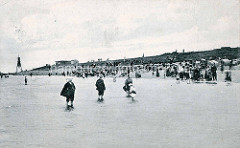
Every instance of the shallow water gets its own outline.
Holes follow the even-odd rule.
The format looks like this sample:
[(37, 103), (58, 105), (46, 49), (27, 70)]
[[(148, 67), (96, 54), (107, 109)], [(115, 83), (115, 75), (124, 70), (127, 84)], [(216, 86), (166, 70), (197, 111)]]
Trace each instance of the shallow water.
[(64, 77), (56, 76), (51, 77), (43, 76), (38, 76), (28, 77), (28, 85), (24, 85), (24, 76), (11, 76), (7, 79), (0, 79), (0, 147), (49, 147), (53, 148), (66, 147), (78, 147), (91, 148), (102, 147), (106, 148), (119, 147), (154, 147), (226, 147), (238, 147), (240, 144), (240, 83), (226, 83), (219, 80), (217, 84), (196, 83), (192, 84), (187, 84), (181, 81), (178, 85), (175, 80), (158, 78), (152, 79), (147, 78), (133, 79), (137, 94), (134, 102), (127, 98), (122, 88), (124, 83), (124, 79), (120, 78), (114, 83), (112, 78), (104, 78), (107, 89), (104, 96), (105, 101), (102, 103), (97, 103), (97, 93), (95, 87), (95, 82), (98, 78), (73, 78), (76, 87), (74, 107), (72, 111), (65, 111), (65, 99), (59, 95), (62, 88), (66, 81)]

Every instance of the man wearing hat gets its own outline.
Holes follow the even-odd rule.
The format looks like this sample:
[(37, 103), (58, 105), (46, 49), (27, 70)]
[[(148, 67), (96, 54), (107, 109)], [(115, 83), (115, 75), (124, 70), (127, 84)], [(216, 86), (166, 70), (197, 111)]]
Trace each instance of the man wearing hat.
[[(73, 107), (73, 103), (74, 99), (75, 89), (76, 89), (74, 83), (72, 82), (72, 78), (67, 78), (67, 80), (66, 78), (67, 82), (64, 86), (60, 94), (61, 95), (67, 98), (66, 99), (67, 106)], [(69, 101), (71, 101), (71, 105), (68, 105)]]
[(95, 84), (97, 88), (95, 89), (98, 90), (98, 96), (99, 94), (98, 101), (101, 102), (104, 100), (103, 97), (105, 89), (106, 89), (105, 86), (104, 82), (102, 78), (104, 77), (102, 76), (104, 75), (100, 74), (99, 78), (96, 82), (96, 84)]

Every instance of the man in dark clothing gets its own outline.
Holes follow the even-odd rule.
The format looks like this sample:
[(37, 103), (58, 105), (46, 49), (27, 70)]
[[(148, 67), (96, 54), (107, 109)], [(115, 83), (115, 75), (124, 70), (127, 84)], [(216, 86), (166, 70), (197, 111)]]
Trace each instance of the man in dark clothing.
[(217, 72), (217, 67), (215, 66), (215, 62), (214, 65), (211, 67), (212, 77), (213, 80), (217, 80), (217, 75), (216, 70)]
[(231, 76), (231, 71), (229, 70), (226, 71), (225, 81), (231, 82), (232, 81)]
[(73, 103), (74, 99), (75, 89), (76, 89), (74, 83), (73, 84), (72, 79), (67, 79), (68, 81), (64, 86), (60, 94), (61, 95), (65, 97), (66, 97), (66, 102), (68, 106), (68, 102), (71, 101), (71, 105), (69, 106), (73, 107)]
[(198, 81), (200, 80), (200, 71), (199, 67), (195, 67), (193, 71), (193, 80)]
[(221, 70), (222, 74), (224, 70), (224, 62), (225, 61), (221, 60)]
[(95, 89), (98, 90), (98, 96), (99, 94), (98, 101), (101, 102), (105, 99), (103, 99), (104, 91), (106, 90), (104, 82), (102, 78), (103, 78), (103, 76), (101, 73), (100, 76), (98, 80), (97, 80), (95, 85), (96, 85), (97, 88)]

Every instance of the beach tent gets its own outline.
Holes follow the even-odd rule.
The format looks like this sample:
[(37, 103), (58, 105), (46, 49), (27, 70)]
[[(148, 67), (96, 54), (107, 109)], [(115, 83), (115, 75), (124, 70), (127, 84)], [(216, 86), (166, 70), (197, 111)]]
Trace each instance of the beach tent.
[(226, 59), (222, 59), (222, 61), (223, 61), (225, 66), (230, 65), (231, 61), (232, 60)]

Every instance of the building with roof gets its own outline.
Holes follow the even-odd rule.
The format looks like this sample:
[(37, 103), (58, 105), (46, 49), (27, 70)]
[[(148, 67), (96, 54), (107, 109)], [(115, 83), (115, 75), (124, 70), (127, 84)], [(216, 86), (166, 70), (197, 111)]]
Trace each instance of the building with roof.
[(51, 73), (55, 75), (62, 74), (71, 75), (76, 69), (79, 62), (79, 61), (75, 59), (73, 60), (67, 60), (55, 61), (55, 64), (51, 66)]

